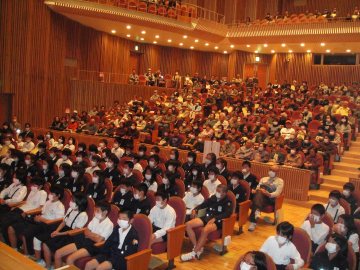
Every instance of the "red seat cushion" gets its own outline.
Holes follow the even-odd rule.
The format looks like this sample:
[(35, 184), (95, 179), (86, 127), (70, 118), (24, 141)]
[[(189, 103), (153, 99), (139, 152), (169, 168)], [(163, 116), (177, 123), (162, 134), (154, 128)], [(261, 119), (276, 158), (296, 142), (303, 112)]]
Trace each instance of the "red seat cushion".
[(270, 213), (274, 212), (274, 206), (269, 205), (267, 206), (261, 210), (262, 212), (266, 213)]
[(152, 253), (156, 255), (157, 254), (165, 253), (167, 250), (167, 243), (165, 242), (161, 242), (159, 243), (155, 243), (151, 246), (152, 252)]

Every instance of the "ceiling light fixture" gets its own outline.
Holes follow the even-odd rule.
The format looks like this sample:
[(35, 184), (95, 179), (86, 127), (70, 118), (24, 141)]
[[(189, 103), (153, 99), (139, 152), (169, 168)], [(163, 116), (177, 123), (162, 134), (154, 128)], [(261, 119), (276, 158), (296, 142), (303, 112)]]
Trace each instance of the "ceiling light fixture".
[(267, 46), (268, 48), (268, 44), (267, 44), (262, 45), (266, 48)]
[(111, 33), (114, 34), (116, 33), (116, 30), (111, 30)]
[(283, 43), (282, 42), (281, 47), (285, 47), (286, 45), (287, 44)]
[(184, 35), (183, 38), (186, 39), (189, 37), (186, 35)]
[(125, 35), (129, 38), (132, 36), (129, 34)]
[(159, 39), (160, 36), (159, 35), (155, 35), (155, 38), (158, 39)]
[(131, 29), (131, 25), (127, 25), (126, 28), (127, 29)]
[(168, 39), (167, 42), (170, 43), (173, 41), (170, 39)]
[(227, 54), (228, 52), (226, 50), (222, 53)]
[(307, 50), (307, 53), (311, 53), (311, 50)]
[(303, 43), (301, 43), (300, 46), (303, 47), (306, 45)]
[(257, 49), (256, 51), (253, 52), (257, 54), (258, 52), (258, 51)]
[(193, 42), (198, 43), (200, 41), (197, 39)]
[(146, 34), (146, 31), (144, 30), (140, 32), (142, 33), (140, 34)]
[(205, 46), (209, 46), (209, 43), (205, 43)]
[(248, 44), (247, 43), (246, 47), (249, 48), (252, 46)]
[(216, 50), (220, 47), (217, 46), (215, 46), (214, 49)]
[(157, 41), (153, 41), (154, 44), (157, 44)]
[(183, 43), (179, 43), (179, 46), (183, 46)]
[(141, 41), (144, 41), (144, 38), (140, 38)]
[(189, 48), (193, 50), (195, 48), (192, 46)]
[(235, 47), (232, 43), (230, 46), (230, 48), (234, 48)]
[(332, 50), (328, 49), (327, 48), (326, 53), (330, 53), (331, 51)]
[(320, 46), (324, 47), (325, 45), (325, 43), (321, 43)]
[(290, 50), (287, 52), (291, 53), (294, 51)]
[(347, 49), (346, 52), (349, 53), (352, 51), (349, 49)]
[(275, 53), (275, 50), (271, 50), (271, 53)]

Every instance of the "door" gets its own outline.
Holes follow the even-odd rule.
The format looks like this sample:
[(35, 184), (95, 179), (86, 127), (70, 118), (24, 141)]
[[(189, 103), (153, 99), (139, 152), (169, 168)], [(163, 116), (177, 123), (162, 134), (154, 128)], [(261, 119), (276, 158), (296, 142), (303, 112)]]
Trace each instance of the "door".
[(134, 68), (136, 72), (138, 75), (140, 71), (140, 69), (139, 71), (140, 63), (140, 54), (132, 52), (130, 52), (130, 67), (129, 74), (131, 73)]
[(252, 78), (256, 77), (257, 78), (259, 82), (258, 84), (263, 90), (264, 88), (265, 90), (268, 79), (268, 65), (266, 64), (257, 63), (253, 64), (245, 64), (244, 71), (244, 78)]
[(0, 94), (0, 122), (1, 124), (6, 121), (10, 121), (11, 120), (12, 110), (12, 98), (13, 94)]

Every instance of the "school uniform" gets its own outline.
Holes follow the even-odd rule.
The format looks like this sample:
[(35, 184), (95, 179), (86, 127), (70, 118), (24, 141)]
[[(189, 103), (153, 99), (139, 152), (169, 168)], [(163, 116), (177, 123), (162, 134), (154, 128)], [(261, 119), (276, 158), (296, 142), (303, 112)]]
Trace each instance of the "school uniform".
[(235, 196), (236, 200), (236, 213), (238, 213), (239, 207), (239, 203), (244, 202), (246, 200), (247, 194), (245, 188), (241, 185), (237, 185), (234, 189), (234, 186), (233, 185), (229, 185), (229, 190), (233, 192)]
[(144, 182), (143, 183), (147, 185), (148, 189), (148, 191), (153, 191), (155, 193), (157, 192), (158, 186), (157, 182), (155, 181), (152, 183), (151, 184), (148, 180), (144, 180)]
[(168, 194), (168, 197), (174, 196), (178, 196), (179, 193), (178, 190), (177, 186), (174, 184), (170, 185), (160, 184), (158, 187), (158, 191), (161, 192)]
[(185, 189), (188, 190), (191, 186), (193, 182), (194, 181), (198, 181), (203, 182), (203, 180), (200, 172), (198, 172), (198, 174), (196, 176), (194, 175), (190, 172), (185, 178), (184, 181)]
[(219, 170), (219, 175), (223, 176), (229, 184), (230, 172), (224, 167), (220, 172)]
[(69, 184), (70, 180), (71, 180), (70, 177), (65, 176), (63, 177), (59, 177), (59, 175), (56, 175), (51, 182), (52, 185), (58, 185), (64, 189), (65, 187), (66, 189)]
[(148, 167), (151, 169), (153, 175), (158, 175), (162, 176), (163, 175), (163, 171), (157, 166), (152, 168)]
[(187, 162), (183, 164), (182, 167), (185, 173), (185, 179), (192, 171), (192, 169), (196, 166), (197, 168), (198, 164), (199, 163), (191, 163)]
[(190, 215), (193, 209), (199, 205), (200, 205), (204, 202), (204, 198), (202, 194), (200, 193), (195, 196), (194, 195), (194, 194), (190, 192), (186, 192), (184, 197), (183, 200), (186, 206), (186, 215)]
[(28, 165), (26, 166), (27, 176), (31, 176), (32, 177), (36, 175), (38, 170), (36, 165), (34, 164), (30, 164), (32, 165)]
[(130, 175), (127, 176), (123, 175), (120, 176), (120, 183), (124, 183), (125, 181), (129, 181), (133, 187), (135, 185), (140, 182), (138, 180), (131, 172)]
[(96, 184), (92, 183), (88, 186), (87, 191), (87, 196), (91, 197), (96, 201), (100, 201), (104, 199), (105, 199), (106, 193), (106, 188), (104, 183), (102, 184)]
[(319, 252), (314, 255), (311, 261), (310, 267), (308, 267), (315, 270), (326, 269), (337, 269), (341, 270), (345, 269), (349, 269), (347, 258), (338, 255), (334, 258), (331, 261), (329, 258), (328, 253), (325, 249), (325, 251)]
[(35, 156), (35, 159), (38, 160), (46, 160), (50, 157), (49, 156), (46, 152), (41, 153), (38, 151)]
[(204, 186), (208, 189), (209, 193), (210, 196), (214, 195), (216, 192), (216, 190), (217, 186), (221, 184), (221, 183), (217, 178), (213, 183), (210, 179), (203, 181), (203, 186)]
[(85, 173), (87, 173), (91, 175), (93, 175), (93, 172), (99, 170), (101, 170), (99, 166), (94, 166), (96, 167), (87, 167), (85, 171)]
[(254, 174), (250, 173), (243, 175), (245, 174), (241, 173), (240, 177), (244, 180), (249, 183), (250, 187), (251, 190), (255, 190), (258, 184), (257, 178)]
[(120, 191), (117, 191), (114, 195), (112, 200), (112, 204), (116, 205), (118, 207), (122, 210), (130, 210), (131, 208), (131, 203), (133, 198), (133, 194), (131, 191), (127, 191), (123, 196)]
[(4, 164), (8, 164), (6, 165), (11, 166), (14, 161), (14, 159), (10, 157), (3, 157), (5, 158), (1, 159), (1, 163)]
[(311, 240), (312, 244), (312, 251), (315, 252), (316, 248), (325, 242), (327, 235), (328, 237), (329, 231), (329, 226), (324, 223), (317, 224), (312, 228), (310, 223), (309, 220), (305, 220), (301, 227), (309, 236)]
[(195, 208), (195, 210), (205, 209), (206, 207), (206, 211), (205, 216), (201, 217), (200, 218), (205, 226), (210, 220), (214, 218), (215, 220), (215, 224), (218, 230), (222, 228), (222, 219), (230, 217), (232, 213), (233, 206), (231, 201), (226, 197), (223, 197), (225, 198), (219, 200), (215, 195), (213, 195)]
[(119, 160), (122, 156), (123, 156), (125, 152), (122, 148), (118, 147), (117, 148), (113, 148), (111, 149), (111, 153), (115, 154)]
[(8, 205), (8, 204), (12, 204), (20, 202), (26, 197), (27, 193), (27, 187), (21, 184), (17, 185), (16, 186), (13, 182), (11, 185), (1, 191), (0, 195), (0, 199), (4, 199), (4, 200), (6, 204), (0, 206), (0, 215), (1, 215), (9, 211), (10, 209)]
[(44, 170), (43, 169), (39, 171), (38, 170), (38, 175), (43, 178), (44, 178), (46, 182), (51, 182), (53, 178), (55, 173), (54, 172), (54, 171), (48, 169)]
[(104, 171), (105, 178), (107, 178), (111, 180), (113, 184), (114, 188), (120, 184), (120, 173), (118, 169), (116, 168), (112, 169), (108, 168), (107, 167)]
[(72, 166), (72, 162), (69, 158), (65, 160), (63, 158), (59, 158), (56, 162), (55, 165), (58, 167), (60, 167), (61, 164), (66, 163), (70, 165), (71, 166)]
[(127, 262), (125, 258), (137, 252), (138, 250), (138, 242), (139, 240), (137, 232), (134, 227), (130, 225), (125, 231), (118, 226), (115, 227), (110, 237), (106, 241), (103, 247), (95, 258), (100, 264), (105, 261), (109, 261), (112, 265), (112, 269), (117, 270), (127, 270)]
[(329, 204), (324, 204), (325, 209), (327, 213), (331, 216), (335, 224), (336, 222), (337, 224), (338, 218), (339, 216), (346, 213), (343, 207), (342, 207), (339, 202), (335, 207), (333, 207), (328, 203)]
[(80, 177), (76, 179), (72, 178), (70, 178), (70, 179), (67, 183), (66, 188), (70, 190), (73, 194), (77, 192), (83, 192), (85, 188), (83, 178)]
[(130, 209), (133, 213), (140, 214), (149, 215), (151, 207), (151, 203), (149, 199), (146, 197), (142, 200), (137, 200), (133, 198), (131, 202), (131, 209)]
[(162, 238), (163, 242), (167, 240), (167, 230), (175, 227), (176, 221), (176, 213), (174, 209), (169, 205), (167, 203), (166, 207), (162, 208), (155, 206), (150, 210), (149, 218), (152, 224), (153, 228), (153, 232), (156, 238), (157, 239)]
[(357, 201), (352, 194), (348, 197), (346, 197), (342, 195), (342, 198), (346, 200), (349, 204), (351, 208), (351, 213), (353, 214), (357, 208)]
[(6, 188), (10, 185), (11, 185), (12, 182), (10, 178), (4, 177), (0, 177), (0, 191), (1, 191)]

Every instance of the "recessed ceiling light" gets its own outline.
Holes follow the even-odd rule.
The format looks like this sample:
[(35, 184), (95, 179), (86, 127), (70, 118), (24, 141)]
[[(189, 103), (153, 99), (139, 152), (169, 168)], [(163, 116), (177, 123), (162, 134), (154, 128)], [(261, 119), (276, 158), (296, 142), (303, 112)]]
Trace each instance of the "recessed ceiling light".
[(183, 38), (186, 39), (189, 37), (186, 35), (184, 35)]
[(332, 51), (329, 49), (327, 49), (326, 52), (329, 53)]
[(116, 30), (111, 30), (111, 33), (114, 34), (116, 33)]
[(290, 50), (287, 52), (291, 53), (294, 51)]
[(168, 39), (167, 42), (170, 43), (173, 41), (170, 39)]
[(311, 53), (311, 50), (307, 50), (307, 53)]
[(320, 46), (323, 46), (321, 47), (325, 46), (325, 43), (321, 43)]
[(284, 47), (287, 45), (284, 43), (282, 43), (281, 46)]
[(140, 38), (141, 41), (144, 41), (144, 38)]
[(262, 46), (267, 47), (268, 47), (268, 44), (265, 44)]
[(230, 48), (234, 48), (235, 47), (232, 43), (230, 46)]
[(271, 50), (271, 53), (275, 53), (275, 50)]
[(205, 43), (205, 46), (209, 46), (209, 43)]
[(349, 49), (347, 49), (346, 52), (349, 53), (352, 51)]
[(257, 49), (256, 51), (253, 52), (257, 54), (258, 52), (258, 51)]
[(200, 41), (197, 39), (193, 42), (198, 43)]
[(131, 25), (127, 25), (126, 27), (127, 29), (131, 29)]
[(192, 47), (191, 45), (190, 49), (194, 49), (193, 45)]
[(129, 38), (132, 36), (129, 34), (125, 35)]
[(303, 43), (301, 43), (300, 46), (303, 47), (306, 45)]
[(157, 41), (153, 41), (154, 44), (157, 44)]
[(140, 34), (146, 34), (146, 31), (144, 30), (140, 32), (142, 33)]
[(245, 46), (248, 48), (252, 47), (248, 44)]
[(227, 54), (228, 52), (226, 50), (222, 53)]
[(217, 46), (215, 46), (214, 49), (216, 50), (220, 47)]
[(183, 46), (183, 43), (179, 43), (179, 46)]
[(155, 35), (155, 38), (158, 39), (159, 39), (160, 36), (159, 35)]

